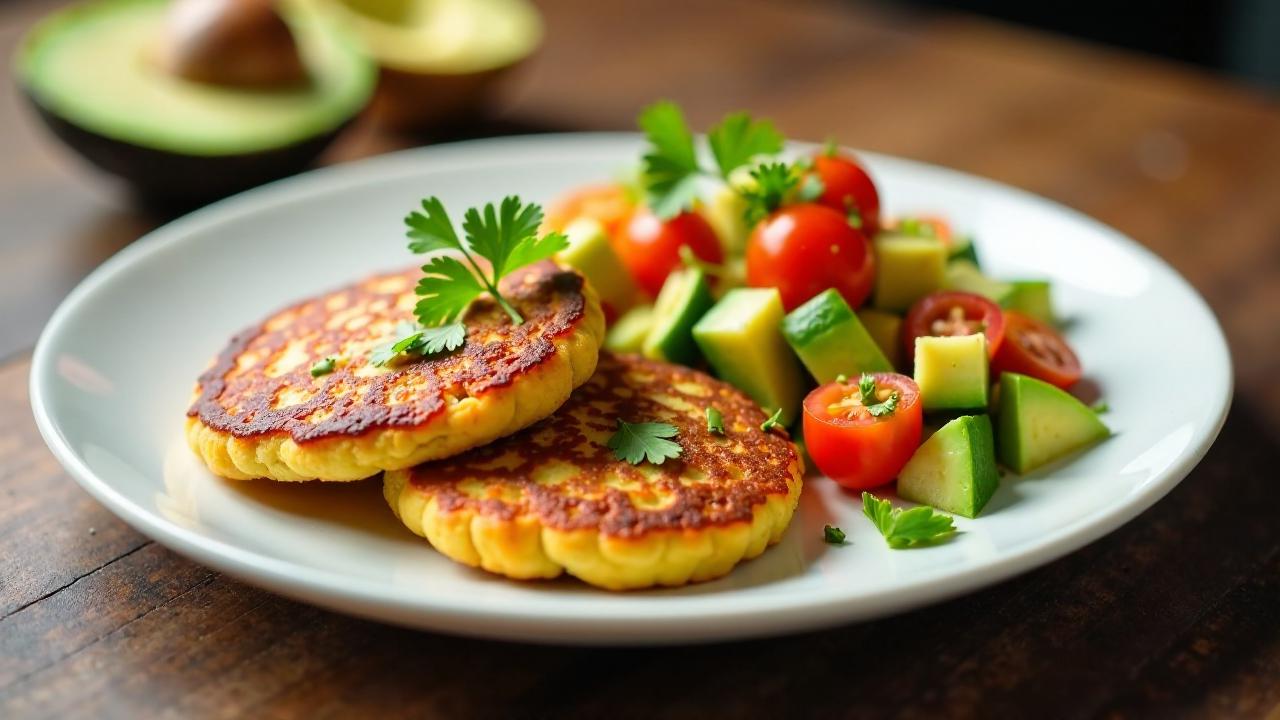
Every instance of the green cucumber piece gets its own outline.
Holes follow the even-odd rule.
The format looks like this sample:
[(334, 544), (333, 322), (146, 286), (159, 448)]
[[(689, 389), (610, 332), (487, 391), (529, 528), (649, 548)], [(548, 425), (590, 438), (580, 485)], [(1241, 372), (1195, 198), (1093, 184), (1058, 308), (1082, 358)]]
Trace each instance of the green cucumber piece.
[(832, 382), (840, 375), (856, 377), (865, 372), (892, 372), (893, 367), (843, 297), (835, 289), (828, 289), (801, 305), (786, 316), (781, 324), (783, 335), (813, 377), (820, 383)]
[(976, 265), (966, 260), (957, 260), (947, 265), (946, 272), (946, 278), (945, 285), (947, 289), (968, 292), (983, 296), (1002, 306), (1013, 292), (1013, 285), (989, 277), (982, 273)]
[(897, 492), (902, 499), (931, 506), (940, 510), (970, 518), (976, 517), (994, 494), (999, 480), (996, 462), (992, 424), (987, 415), (968, 415), (955, 418), (944, 425), (921, 445), (900, 472), (897, 483)]
[(776, 288), (736, 288), (728, 292), (693, 328), (693, 338), (709, 363), (719, 377), (743, 390), (770, 415), (781, 408), (782, 422), (789, 425), (797, 418), (804, 388), (803, 372), (780, 330), (784, 314), (780, 296)]
[(1016, 311), (1050, 325), (1056, 324), (1055, 315), (1052, 304), (1050, 282), (1043, 280), (1016, 280), (1009, 282), (1013, 290), (1004, 303), (1004, 308)]
[(931, 238), (891, 234), (881, 234), (876, 237), (873, 244), (876, 264), (875, 284), (873, 288), (872, 303), (878, 309), (901, 312), (906, 310), (920, 298), (944, 287), (946, 267), (946, 249), (941, 241)]
[(684, 268), (673, 272), (667, 277), (654, 305), (652, 326), (643, 343), (642, 352), (646, 357), (689, 365), (694, 364), (699, 358), (699, 352), (692, 336), (692, 329), (698, 321), (714, 304), (706, 273), (699, 268)]
[(901, 316), (891, 313), (870, 308), (863, 308), (856, 311), (857, 317), (889, 362), (895, 367), (902, 367), (902, 353), (901, 330), (903, 320)]
[(619, 318), (610, 326), (606, 334), (604, 344), (605, 349), (620, 353), (640, 353), (653, 324), (654, 314), (654, 307), (646, 304), (634, 307)]
[(1110, 431), (1093, 410), (1068, 393), (1052, 385), (1025, 375), (1005, 372), (1000, 375), (997, 426), (997, 449), (1001, 463), (1018, 473), (1028, 472), (1110, 436)]

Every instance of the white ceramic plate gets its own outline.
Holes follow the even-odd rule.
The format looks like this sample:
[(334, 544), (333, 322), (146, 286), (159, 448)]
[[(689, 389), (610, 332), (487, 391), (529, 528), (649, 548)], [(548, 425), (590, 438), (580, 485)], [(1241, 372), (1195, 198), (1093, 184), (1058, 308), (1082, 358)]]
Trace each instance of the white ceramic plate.
[[(1231, 361), (1219, 325), (1193, 289), (1163, 262), (1118, 232), (1056, 204), (989, 181), (905, 160), (863, 154), (877, 179), (889, 213), (940, 212), (977, 237), (982, 260), (996, 276), (1049, 278), (1081, 359), (1112, 409), (1105, 417), (1116, 436), (1073, 459), (1023, 478), (1006, 479), (980, 520), (956, 520), (961, 532), (951, 543), (920, 550), (890, 551), (860, 513), (859, 503), (823, 478), (808, 478), (799, 512), (783, 542), (722, 580), (680, 589), (618, 594), (595, 590), (573, 580), (521, 584), (457, 566), (398, 525), (381, 499), (377, 480), (342, 486), (221, 482), (194, 460), (180, 437), (193, 380), (230, 334), (283, 305), (378, 270), (407, 266), (400, 219), (425, 195), (437, 194), (455, 209), (514, 193), (543, 202), (579, 183), (611, 177), (638, 157), (639, 139), (631, 135), (563, 135), (478, 141), (411, 151), (306, 174), (220, 202), (157, 230), (109, 260), (71, 293), (48, 324), (35, 352), (30, 391), (37, 422), (51, 450), (86, 490), (141, 532), (209, 566), (286, 595), (358, 615), (453, 633), (568, 643), (670, 643), (782, 633), (895, 613), (987, 585), (1070, 552), (1120, 526), (1168, 492), (1202, 457), (1222, 425), (1232, 393)], [(826, 522), (846, 529), (851, 543), (840, 548), (823, 544), (821, 528)]]

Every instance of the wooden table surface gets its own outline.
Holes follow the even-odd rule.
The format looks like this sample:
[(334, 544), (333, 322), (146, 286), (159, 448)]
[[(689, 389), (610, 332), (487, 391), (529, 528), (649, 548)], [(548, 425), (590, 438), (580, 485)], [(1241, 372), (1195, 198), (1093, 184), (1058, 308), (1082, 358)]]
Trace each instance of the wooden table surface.
[[(1121, 229), (1168, 260), (1209, 300), (1226, 329), (1234, 352), (1237, 394), (1223, 434), (1200, 466), (1168, 497), (1121, 530), (1051, 565), (973, 595), (894, 618), (793, 637), (678, 649), (576, 649), (485, 642), (404, 630), (318, 610), (250, 587), (177, 556), (119, 522), (77, 487), (48, 453), (33, 426), (26, 391), (30, 347), (55, 304), (92, 267), (163, 219), (135, 209), (109, 182), (86, 171), (37, 127), (10, 86), (0, 91), (0, 583), (0, 717), (517, 716), (716, 716), (1221, 717), (1280, 718), (1280, 381), (1280, 103), (1198, 71), (955, 15), (926, 15), (839, 3), (679, 0), (618, 4), (545, 0), (549, 39), (541, 54), (501, 89), (491, 116), (469, 133), (629, 128), (639, 106), (661, 96), (681, 101), (699, 128), (729, 109), (747, 108), (773, 118), (793, 137), (820, 139), (830, 135), (857, 146), (956, 167), (1046, 195)], [(0, 6), (0, 64), (7, 63), (19, 33), (54, 3), (28, 0)], [(359, 127), (330, 156), (337, 161), (406, 144)]]

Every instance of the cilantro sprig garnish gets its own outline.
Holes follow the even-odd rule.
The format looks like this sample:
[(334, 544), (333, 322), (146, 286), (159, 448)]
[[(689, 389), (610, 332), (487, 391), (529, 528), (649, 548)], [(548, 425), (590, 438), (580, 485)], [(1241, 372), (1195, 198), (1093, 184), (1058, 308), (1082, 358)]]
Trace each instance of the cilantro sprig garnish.
[(370, 356), (369, 362), (375, 366), (380, 367), (390, 364), (401, 357), (411, 355), (426, 357), (455, 350), (463, 345), (466, 339), (466, 328), (462, 323), (455, 322), (435, 327), (420, 327), (411, 323), (400, 323), (392, 340), (374, 349)]
[(608, 441), (607, 446), (613, 450), (616, 458), (632, 464), (638, 464), (646, 460), (651, 463), (660, 465), (667, 459), (680, 457), (682, 450), (681, 446), (669, 438), (677, 437), (678, 429), (674, 426), (666, 423), (654, 422), (628, 423), (620, 418), (617, 421), (618, 428)]
[(879, 400), (874, 377), (868, 374), (863, 374), (859, 381), (859, 390), (862, 403), (872, 417), (882, 417), (890, 415), (896, 411), (899, 399), (898, 391), (892, 391), (884, 401)]
[(760, 430), (763, 432), (767, 432), (776, 427), (782, 427), (783, 423), (781, 422), (782, 408), (778, 408), (773, 414), (760, 425)]
[(792, 201), (807, 202), (817, 199), (824, 191), (824, 186), (816, 174), (809, 173), (802, 163), (773, 162), (760, 164), (750, 170), (751, 183), (746, 183), (737, 189), (746, 203), (745, 218), (749, 226), (753, 226), (782, 206)]
[(330, 356), (322, 359), (314, 363), (309, 370), (311, 377), (320, 377), (332, 373), (336, 368), (337, 358)]
[(723, 415), (717, 408), (709, 406), (705, 412), (708, 431), (717, 434), (724, 435), (725, 429), (723, 422)]
[(845, 532), (839, 528), (828, 524), (824, 525), (823, 532), (824, 541), (829, 544), (836, 545), (841, 545), (845, 543), (847, 537)]
[(650, 209), (661, 218), (668, 219), (687, 209), (696, 195), (698, 178), (704, 176), (718, 177), (727, 181), (733, 171), (750, 163), (756, 157), (776, 154), (782, 150), (784, 139), (770, 121), (754, 119), (744, 111), (728, 115), (706, 134), (715, 163), (715, 169), (704, 168), (699, 162), (693, 135), (679, 107), (668, 101), (661, 101), (644, 109), (637, 120), (649, 143), (649, 148), (643, 158), (642, 180)]
[[(414, 211), (405, 218), (410, 251), (420, 254), (447, 251), (462, 255), (442, 254), (433, 256), (422, 268), (425, 275), (418, 283), (416, 291), (421, 298), (415, 307), (415, 316), (424, 327), (430, 328), (454, 322), (474, 299), (485, 292), (489, 293), (515, 324), (523, 324), (523, 317), (498, 290), (499, 281), (506, 275), (523, 266), (548, 258), (568, 246), (567, 238), (559, 232), (537, 235), (544, 214), (539, 204), (523, 204), (517, 196), (508, 196), (496, 208), (491, 202), (482, 208), (467, 209), (463, 223), (464, 240), (459, 237), (442, 202), (436, 196), (423, 199), (421, 212)], [(487, 273), (476, 260), (476, 255), (487, 261), (489, 268)]]
[(934, 542), (954, 532), (953, 519), (949, 516), (937, 513), (934, 509), (928, 506), (918, 506), (906, 510), (895, 509), (889, 501), (880, 499), (865, 490), (862, 495), (864, 515), (872, 522), (891, 548), (898, 549)]

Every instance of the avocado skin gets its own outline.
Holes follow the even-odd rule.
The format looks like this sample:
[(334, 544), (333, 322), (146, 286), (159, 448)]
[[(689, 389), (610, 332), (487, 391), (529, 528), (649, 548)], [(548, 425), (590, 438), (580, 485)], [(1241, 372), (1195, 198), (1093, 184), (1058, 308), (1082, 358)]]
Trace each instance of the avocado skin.
[(109, 138), (75, 125), (41, 105), (27, 89), (23, 87), (23, 95), (47, 128), (58, 138), (99, 169), (125, 180), (146, 204), (163, 208), (182, 209), (192, 208), (307, 169), (351, 121), (347, 121), (327, 132), (279, 148), (238, 154), (211, 156), (186, 155), (137, 145)]

